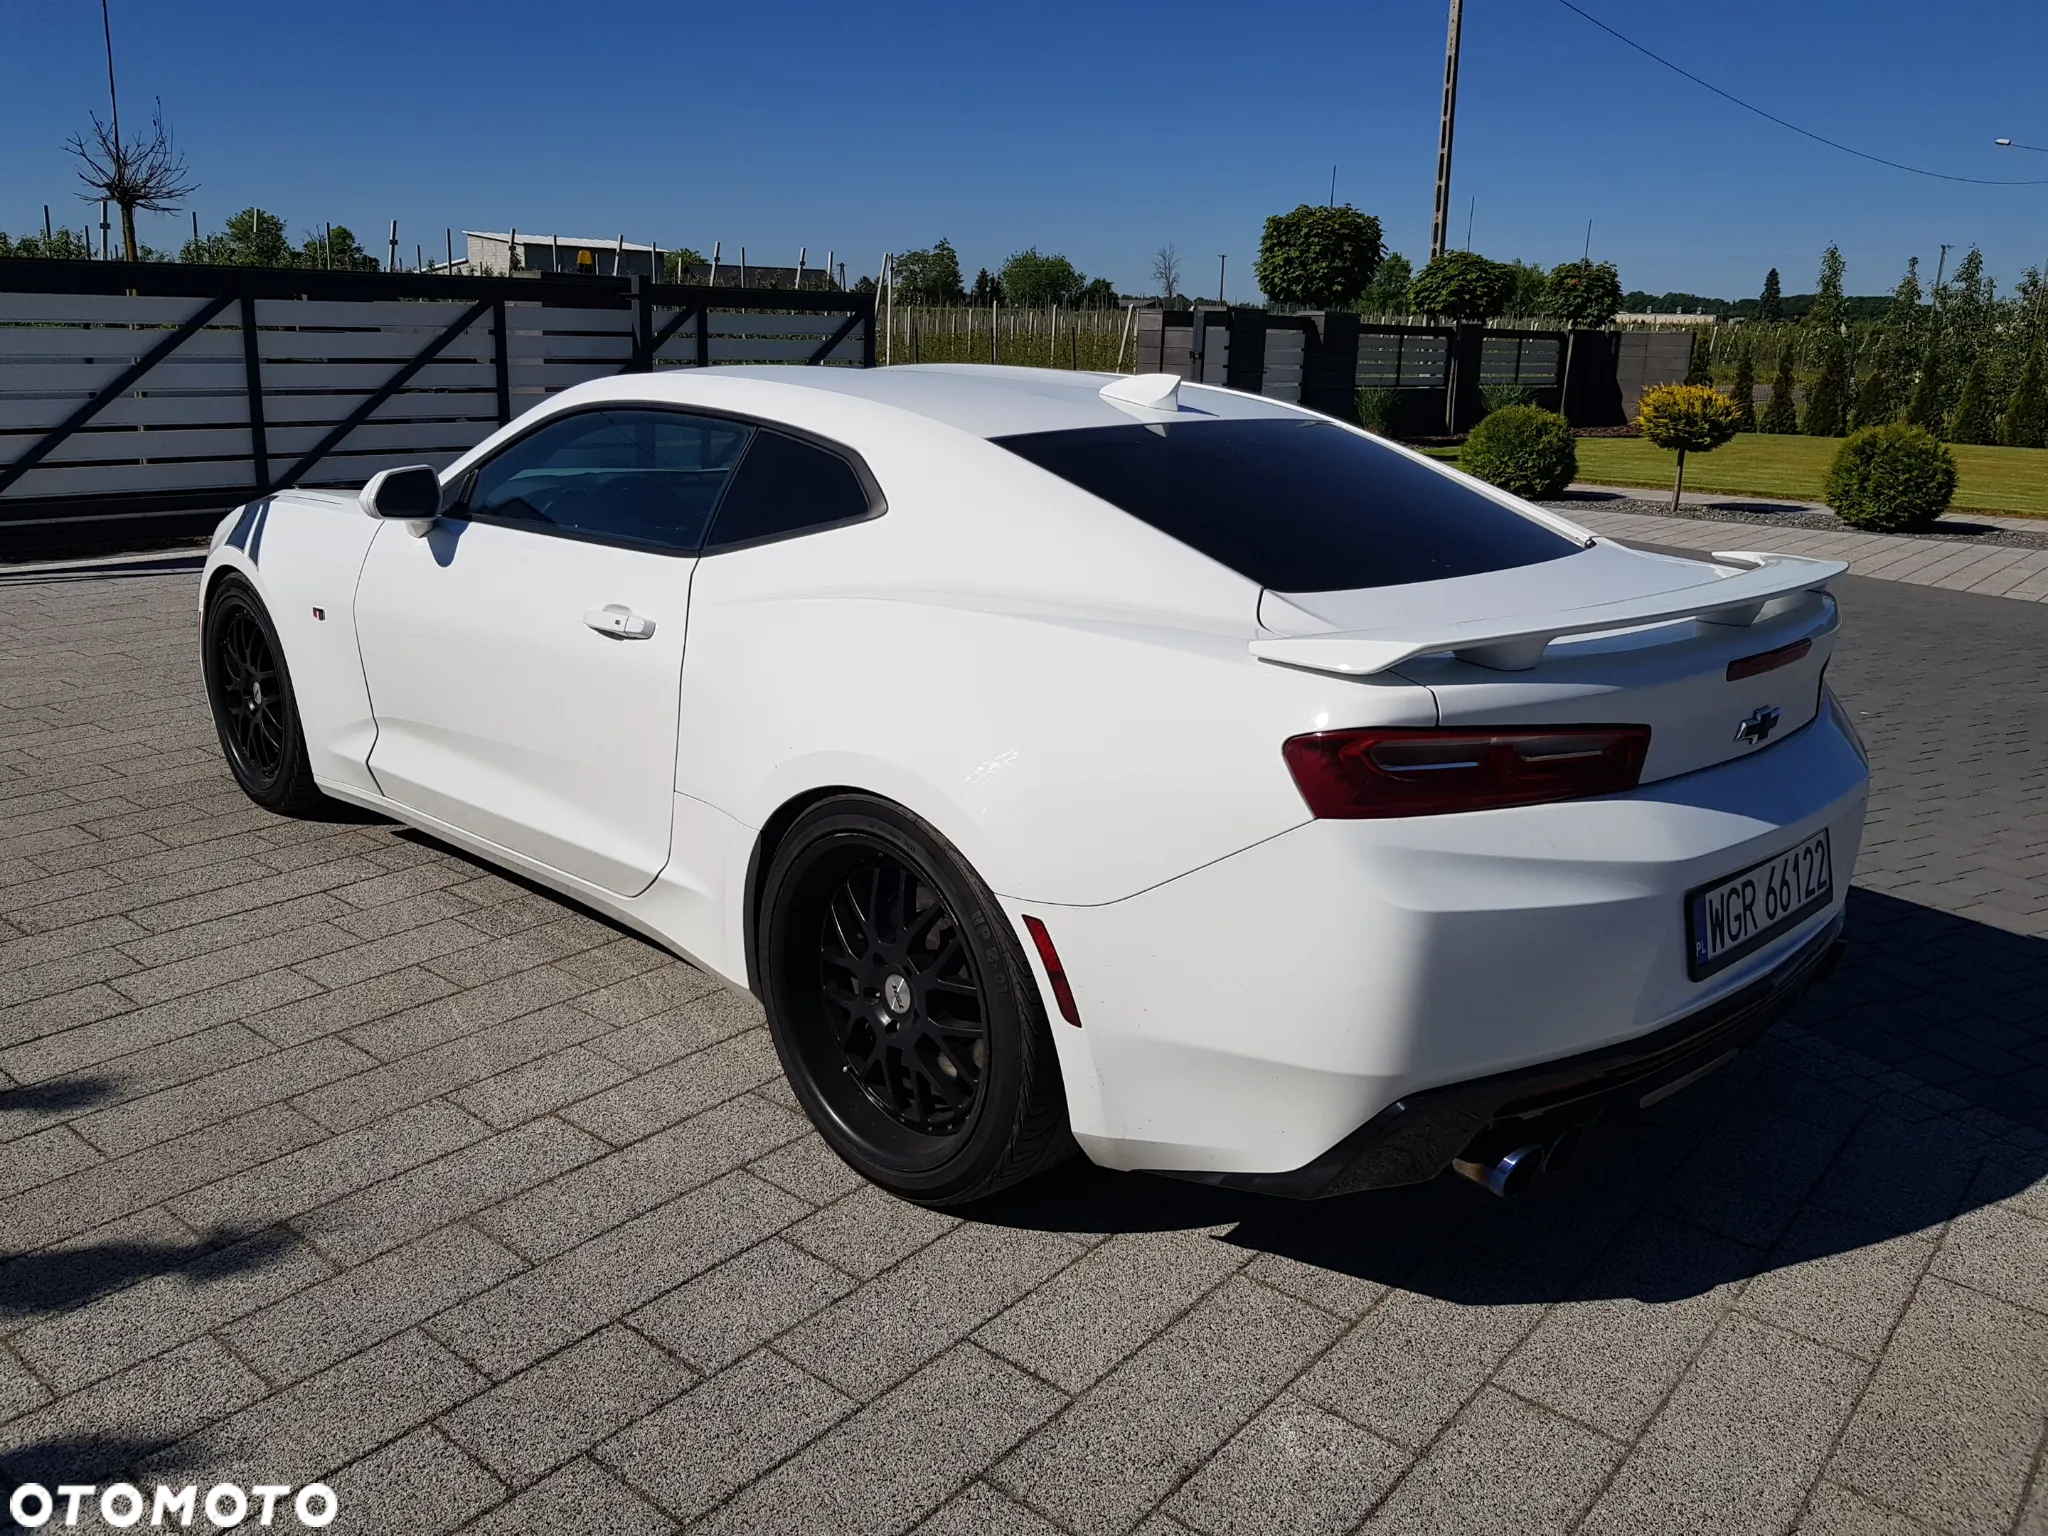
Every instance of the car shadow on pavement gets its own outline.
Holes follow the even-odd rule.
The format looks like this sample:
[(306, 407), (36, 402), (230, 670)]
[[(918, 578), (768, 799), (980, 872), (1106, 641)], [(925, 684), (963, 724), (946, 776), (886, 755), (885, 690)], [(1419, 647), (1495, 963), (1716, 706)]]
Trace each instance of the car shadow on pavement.
[(1078, 1159), (962, 1214), (995, 1224), (1089, 1233), (1210, 1229), (1218, 1240), (1337, 1273), (1476, 1306), (1612, 1298), (1670, 1302), (1763, 1274), (1926, 1232), (1962, 1212), (2017, 1195), (2048, 1176), (2048, 1098), (2027, 1086), (2048, 1077), (2048, 943), (1881, 894), (1858, 890), (1850, 898), (1849, 951), (1837, 973), (1721, 1072), (1626, 1123), (1597, 1126), (1573, 1161), (1522, 1198), (1503, 1202), (1448, 1172), (1431, 1183), (1307, 1203), (1247, 1195), (1155, 1175), (1110, 1173)]

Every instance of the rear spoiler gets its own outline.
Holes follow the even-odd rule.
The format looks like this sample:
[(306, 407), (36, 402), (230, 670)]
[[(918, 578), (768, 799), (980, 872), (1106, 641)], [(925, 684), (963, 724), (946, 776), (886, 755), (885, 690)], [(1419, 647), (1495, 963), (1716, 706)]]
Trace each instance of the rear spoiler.
[(1685, 618), (1731, 626), (1749, 626), (1772, 600), (1822, 588), (1849, 568), (1846, 562), (1758, 552), (1716, 552), (1713, 561), (1741, 568), (1730, 574), (1716, 574), (1694, 586), (1570, 610), (1547, 616), (1523, 615), (1464, 621), (1450, 620), (1286, 638), (1267, 638), (1250, 641), (1251, 654), (1265, 661), (1340, 675), (1367, 675), (1385, 671), (1424, 654), (1449, 651), (1460, 660), (1501, 671), (1527, 670), (1538, 665), (1550, 641), (1561, 636), (1646, 626)]

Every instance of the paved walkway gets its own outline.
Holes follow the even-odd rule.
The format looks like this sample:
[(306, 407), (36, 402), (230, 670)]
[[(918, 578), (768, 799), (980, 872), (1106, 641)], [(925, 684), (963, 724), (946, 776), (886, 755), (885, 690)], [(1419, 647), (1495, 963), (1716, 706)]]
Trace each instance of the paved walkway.
[(1877, 754), (1877, 788), (1844, 969), (1762, 1044), (1525, 1203), (1497, 1203), (1460, 1181), (1301, 1207), (1074, 1165), (982, 1209), (942, 1216), (889, 1200), (849, 1176), (795, 1114), (755, 1008), (633, 936), (384, 823), (280, 821), (248, 806), (222, 771), (196, 679), (190, 575), (25, 584), (0, 590), (0, 1489), (21, 1481), (332, 1482), (345, 1531), (923, 1533), (927, 1536), (1279, 1533), (2048, 1532), (2048, 868), (2048, 609), (1893, 583), (1843, 582), (1848, 629), (1832, 672)]
[(1559, 507), (1589, 530), (1623, 540), (1699, 550), (1746, 550), (1802, 554), (1850, 561), (1852, 574), (2035, 602), (2048, 601), (2048, 550), (1852, 532), (1833, 533), (1741, 523), (1607, 511), (1586, 503)]

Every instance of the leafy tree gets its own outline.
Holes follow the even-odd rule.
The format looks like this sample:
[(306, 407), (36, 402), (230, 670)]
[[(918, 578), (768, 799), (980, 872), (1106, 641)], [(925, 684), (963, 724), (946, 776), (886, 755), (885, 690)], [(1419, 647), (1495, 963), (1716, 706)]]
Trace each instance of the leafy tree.
[(1443, 317), (1459, 323), (1483, 321), (1502, 312), (1512, 289), (1513, 275), (1507, 267), (1473, 252), (1451, 250), (1431, 260), (1410, 286), (1410, 306), (1415, 312)]
[[(707, 266), (706, 258), (692, 247), (663, 252), (664, 282), (682, 284), (696, 282), (695, 269)], [(833, 275), (826, 272), (823, 276), (825, 288), (833, 286)], [(813, 274), (806, 273), (807, 279)]]
[(1823, 485), (1827, 504), (1851, 526), (1882, 532), (1918, 532), (1931, 528), (1947, 507), (1957, 485), (1957, 470), (1952, 453), (1928, 432), (1903, 422), (1860, 429), (1841, 446)]
[(1735, 404), (1712, 388), (1689, 384), (1659, 386), (1644, 393), (1638, 405), (1636, 423), (1642, 434), (1656, 446), (1678, 453), (1672, 505), (1674, 512), (1679, 507), (1687, 452), (1708, 452), (1730, 441), (1739, 428)]
[(2007, 446), (2038, 448), (2048, 446), (2048, 387), (2044, 387), (2042, 352), (2038, 346), (2029, 354), (2007, 409), (1999, 423), (1999, 441)]
[(321, 234), (309, 235), (303, 244), (297, 264), (312, 268), (348, 271), (378, 271), (382, 265), (376, 258), (362, 249), (353, 233), (345, 225), (331, 225)]
[(125, 260), (141, 260), (134, 216), (137, 209), (158, 212), (171, 211), (199, 185), (190, 180), (183, 157), (176, 150), (157, 102), (151, 121), (151, 130), (144, 138), (122, 138), (117, 100), (112, 106), (110, 125), (91, 114), (92, 135), (75, 134), (66, 147), (82, 163), (78, 175), (88, 188), (87, 201), (112, 201), (120, 211)]
[(1865, 369), (1856, 391), (1849, 422), (1852, 431), (1886, 422), (1892, 419), (1895, 409), (1891, 380), (1884, 364), (1880, 361)]
[(1806, 435), (1821, 437), (1837, 437), (1846, 434), (1850, 389), (1846, 348), (1838, 335), (1825, 337), (1821, 370), (1808, 395), (1802, 428)]
[(95, 253), (89, 239), (75, 231), (59, 228), (47, 236), (31, 233), (12, 240), (0, 232), (0, 258), (9, 256), (33, 259), (91, 259)]
[(1777, 368), (1766, 405), (1759, 419), (1757, 429), (1760, 433), (1790, 435), (1799, 431), (1794, 394), (1792, 347), (1781, 340)]
[(1582, 261), (1561, 264), (1551, 269), (1546, 282), (1545, 307), (1548, 313), (1574, 327), (1597, 329), (1607, 326), (1624, 305), (1615, 263)]
[(1086, 286), (1086, 279), (1063, 254), (1040, 254), (1035, 246), (1011, 255), (999, 276), (1006, 302), (1022, 306), (1072, 305)]
[(1403, 255), (1389, 252), (1384, 254), (1369, 286), (1356, 302), (1355, 308), (1363, 314), (1400, 314), (1408, 311), (1408, 293), (1413, 277), (1412, 263)]
[(930, 249), (909, 251), (895, 255), (893, 268), (898, 295), (906, 302), (925, 305), (959, 304), (965, 297), (960, 266), (955, 249), (942, 237)]
[(1119, 296), (1114, 284), (1106, 278), (1097, 278), (1089, 281), (1081, 292), (1078, 302), (1081, 307), (1100, 309), (1112, 308), (1117, 305)]
[(1003, 295), (1000, 279), (983, 268), (978, 271), (975, 282), (968, 296), (971, 302), (978, 306), (985, 307), (1001, 301)]
[(1732, 401), (1736, 408), (1738, 421), (1737, 432), (1757, 432), (1758, 424), (1754, 400), (1755, 386), (1754, 345), (1746, 336), (1739, 345), (1735, 375), (1731, 391)]
[(188, 241), (181, 252), (180, 261), (205, 264), (274, 267), (293, 267), (301, 264), (300, 255), (287, 241), (283, 221), (273, 214), (251, 207), (231, 216), (223, 232)]
[(1957, 404), (1950, 417), (1947, 441), (1968, 444), (1986, 444), (1995, 441), (1996, 425), (1986, 375), (1986, 361), (1981, 352), (1970, 364)]
[(1903, 417), (1905, 423), (1931, 433), (1935, 433), (1942, 424), (1940, 401), (1942, 393), (1942, 357), (1938, 334), (1931, 337), (1919, 369), (1918, 376)]
[(1775, 324), (1783, 319), (1783, 307), (1779, 274), (1776, 268), (1771, 268), (1767, 274), (1759, 300), (1756, 318), (1762, 323)]
[(1300, 205), (1290, 213), (1267, 218), (1255, 267), (1256, 282), (1271, 303), (1332, 310), (1353, 305), (1369, 288), (1384, 253), (1380, 221), (1348, 204), (1340, 206)]

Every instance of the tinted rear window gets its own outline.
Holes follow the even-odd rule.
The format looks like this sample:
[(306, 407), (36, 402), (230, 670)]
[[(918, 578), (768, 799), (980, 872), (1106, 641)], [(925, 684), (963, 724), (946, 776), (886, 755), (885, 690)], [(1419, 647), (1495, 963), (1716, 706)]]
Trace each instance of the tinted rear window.
[(1277, 592), (1305, 592), (1390, 586), (1483, 573), (1557, 559), (1578, 551), (1578, 544), (1365, 437), (1326, 422), (1265, 419), (1122, 425), (1001, 437), (996, 443)]
[(756, 433), (716, 513), (706, 553), (864, 519), (872, 513), (871, 501), (851, 465), (838, 455), (767, 429)]

